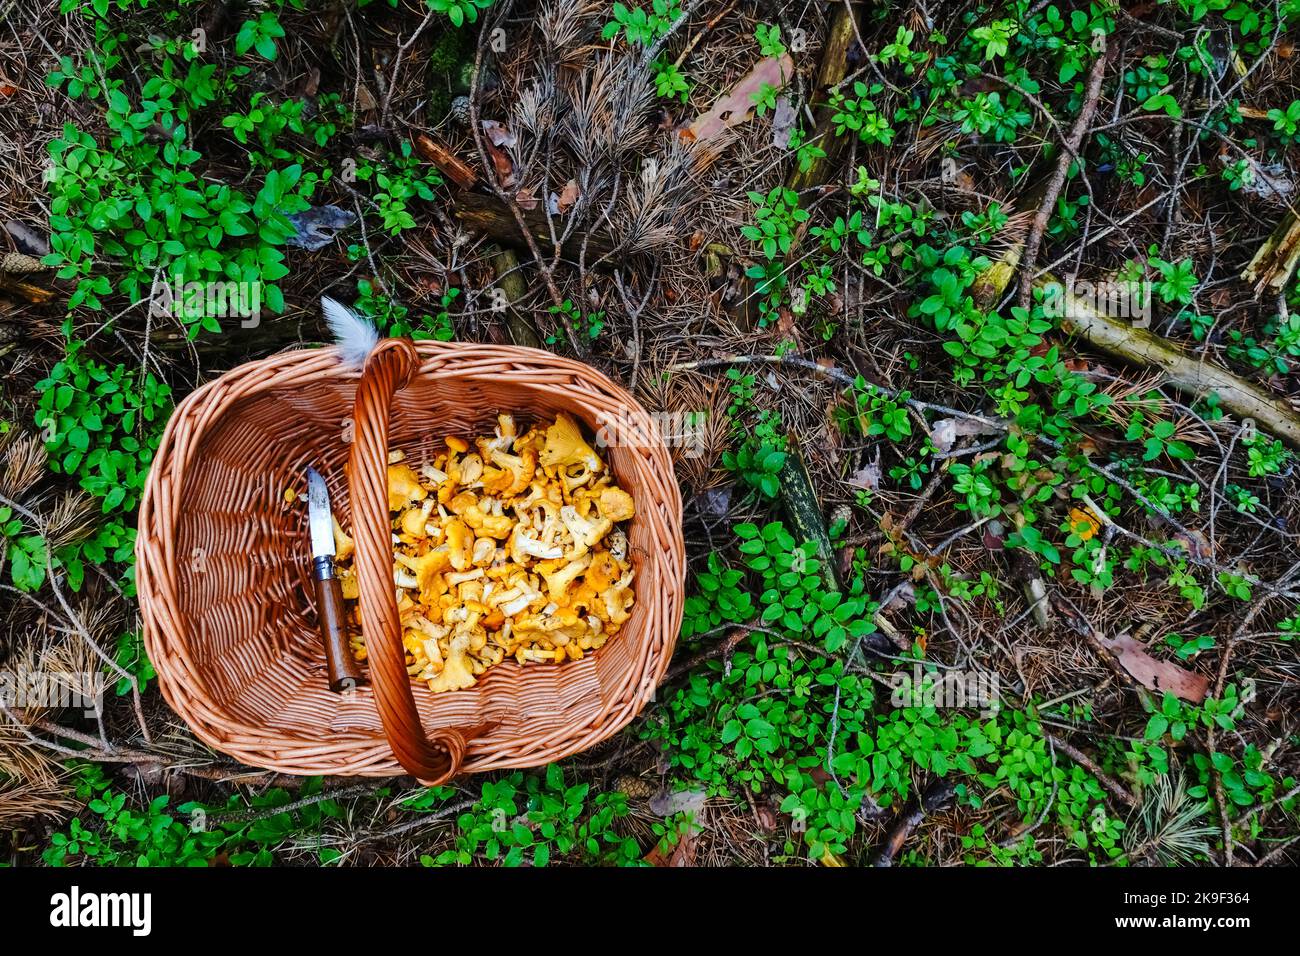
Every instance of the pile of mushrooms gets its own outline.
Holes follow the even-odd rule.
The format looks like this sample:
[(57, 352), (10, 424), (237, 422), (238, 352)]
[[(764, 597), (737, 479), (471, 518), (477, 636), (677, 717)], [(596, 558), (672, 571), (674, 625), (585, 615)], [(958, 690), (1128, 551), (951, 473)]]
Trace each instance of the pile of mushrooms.
[[(390, 451), (387, 478), (389, 508), (393, 516), (394, 576), (409, 673), (436, 693), (472, 687), (481, 673), (511, 656), (521, 664), (575, 660), (602, 646), (628, 619), (634, 601), (627, 535), (617, 524), (634, 517), (633, 497), (613, 483), (613, 477), (570, 416), (561, 412), (549, 427), (536, 426), (519, 436), (512, 415), (499, 415), (494, 436), (469, 442), (455, 436), (445, 437), (445, 451), (414, 468), (401, 451)], [(345, 600), (356, 599), (358, 590), (351, 566), (352, 541), (336, 523), (336, 554)], [(357, 660), (365, 660), (364, 636), (354, 627), (352, 645)]]

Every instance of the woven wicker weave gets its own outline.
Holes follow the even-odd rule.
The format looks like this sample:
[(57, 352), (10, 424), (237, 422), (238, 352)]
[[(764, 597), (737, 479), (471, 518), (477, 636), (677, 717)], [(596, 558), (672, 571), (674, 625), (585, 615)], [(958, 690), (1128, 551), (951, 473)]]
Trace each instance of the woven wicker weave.
[[(684, 565), (680, 498), (668, 453), (653, 420), (626, 392), (588, 366), (533, 349), (383, 340), (360, 373), (343, 368), (333, 348), (292, 352), (241, 366), (191, 394), (173, 414), (150, 474), (140, 510), (136, 568), (147, 650), (168, 703), (205, 743), (251, 765), (293, 774), (391, 775), (405, 771), (432, 785), (460, 772), (542, 765), (590, 747), (625, 726), (653, 695), (671, 656), (682, 613)], [(581, 661), (524, 667), (510, 659), (486, 672), (471, 689), (435, 695), (411, 683), (404, 666), (394, 589), (385, 475), (387, 447), (401, 447), (417, 460), (447, 434), (470, 436), (490, 432), (498, 411), (511, 412), (524, 423), (568, 411), (594, 431), (615, 415), (620, 439), (603, 452), (619, 483), (633, 495), (638, 509), (628, 528), (636, 601), (631, 617), (614, 639)], [(326, 475), (336, 516), (356, 539), (362, 627), (368, 641), (368, 685), (342, 695), (328, 690), (323, 652), (312, 608), (308, 527), (301, 510), (284, 505), (284, 489), (299, 486), (307, 464)]]

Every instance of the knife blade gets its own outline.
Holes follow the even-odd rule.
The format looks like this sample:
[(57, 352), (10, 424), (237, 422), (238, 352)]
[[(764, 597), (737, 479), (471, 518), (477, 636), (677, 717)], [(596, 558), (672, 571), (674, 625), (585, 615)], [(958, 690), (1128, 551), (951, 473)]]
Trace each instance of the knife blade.
[(313, 559), (327, 556), (333, 558), (336, 553), (333, 532), (333, 524), (328, 489), (324, 478), (310, 465), (307, 469), (309, 525)]
[(330, 690), (337, 692), (353, 690), (363, 682), (363, 676), (349, 646), (347, 618), (341, 590), (334, 563), (335, 550), (332, 515), (327, 486), (323, 477), (313, 467), (307, 467), (309, 529), (312, 555), (312, 577), (315, 584), (318, 624), (325, 652)]

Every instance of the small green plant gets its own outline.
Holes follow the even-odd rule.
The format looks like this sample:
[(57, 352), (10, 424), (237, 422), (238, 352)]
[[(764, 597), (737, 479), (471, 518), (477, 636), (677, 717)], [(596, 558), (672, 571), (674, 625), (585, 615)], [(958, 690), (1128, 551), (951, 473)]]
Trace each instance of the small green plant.
[(449, 288), (440, 295), (440, 308), (434, 315), (422, 314), (418, 318), (412, 317), (410, 307), (375, 289), (372, 281), (363, 279), (357, 282), (358, 295), (353, 307), (362, 314), (370, 318), (391, 337), (409, 337), (417, 341), (426, 340), (449, 341), (456, 337), (450, 309), (461, 292), (455, 288)]
[(691, 89), (690, 84), (675, 63), (661, 58), (652, 62), (651, 66), (657, 95), (666, 99), (678, 99), (683, 105), (687, 102)]
[(29, 593), (38, 590), (46, 580), (47, 546), (41, 534), (27, 532), (21, 518), (15, 516), (12, 508), (0, 505), (0, 536), (3, 540), (3, 554), (13, 585), (20, 591)]
[(467, 23), (471, 24), (477, 22), (479, 11), (489, 8), (494, 0), (426, 0), (428, 7), (435, 12), (445, 15), (454, 27), (460, 28)]
[[(587, 313), (583, 313), (574, 302), (566, 298), (557, 306), (551, 305), (548, 312), (559, 317), (563, 325), (569, 329), (578, 331), (585, 339), (593, 341), (599, 337), (605, 326), (605, 314), (603, 310)], [(546, 337), (547, 344), (556, 345), (559, 340), (558, 335), (553, 334)]]
[(35, 387), (39, 397), (36, 424), (42, 431), (52, 471), (76, 476), (81, 489), (101, 499), (103, 513), (134, 510), (143, 489), (146, 472), (159, 443), (162, 427), (171, 406), (170, 388), (147, 372), (142, 375), (121, 365), (111, 368), (83, 355), (81, 344), (72, 342), (66, 354)]
[(1277, 108), (1270, 109), (1266, 117), (1274, 123), (1274, 132), (1283, 143), (1300, 143), (1300, 98), (1291, 102), (1285, 110)]
[(999, 499), (1000, 495), (997, 485), (989, 474), (991, 462), (986, 461), (971, 465), (955, 461), (947, 470), (953, 481), (953, 491), (959, 497), (954, 506), (959, 510), (968, 511), (975, 517), (979, 518), (996, 516), (1001, 510)]
[(680, 0), (653, 0), (649, 11), (639, 7), (631, 8), (619, 2), (613, 4), (613, 19), (604, 26), (601, 33), (602, 39), (612, 39), (622, 33), (628, 43), (649, 47), (662, 37), (681, 16)]
[(423, 866), (468, 865), (478, 860), (499, 861), (503, 866), (546, 866), (553, 857), (576, 853), (588, 864), (636, 862), (640, 854), (636, 841), (618, 834), (614, 829), (615, 822), (628, 814), (627, 797), (621, 793), (601, 793), (591, 796), (589, 783), (567, 784), (560, 765), (550, 764), (543, 775), (516, 772), (482, 783), (479, 799), (471, 809), (458, 816), (456, 846), (434, 856), (426, 854), (419, 859)]
[(1174, 263), (1160, 259), (1155, 253), (1157, 249), (1153, 245), (1148, 263), (1159, 272), (1160, 277), (1154, 284), (1154, 289), (1163, 302), (1190, 305), (1198, 282), (1194, 270), (1194, 266), (1190, 259)]
[(1230, 191), (1237, 191), (1243, 188), (1252, 186), (1256, 179), (1254, 164), (1248, 159), (1243, 158), (1230, 163), (1226, 163), (1222, 171), (1222, 177), (1227, 183)]
[[(141, 631), (128, 631), (121, 634), (117, 641), (114, 655), (116, 664), (136, 679), (136, 685), (141, 693), (145, 691), (150, 681), (156, 677), (156, 673), (147, 655)], [(119, 677), (115, 685), (116, 696), (122, 696), (132, 691), (132, 681), (125, 677)]]
[(1004, 19), (995, 21), (987, 25), (977, 27), (971, 31), (971, 36), (975, 43), (982, 47), (982, 59), (989, 60), (1005, 56), (1008, 52), (1010, 40), (1016, 36), (1019, 26), (1016, 20)]
[(395, 236), (416, 226), (415, 220), (408, 207), (413, 199), (432, 200), (434, 195), (432, 189), (442, 184), (441, 177), (431, 168), (423, 167), (413, 155), (413, 149), (409, 141), (403, 141), (399, 152), (390, 154), (386, 163), (376, 166), (369, 163), (359, 164), (355, 177), (362, 182), (374, 181), (376, 188), (373, 199), (384, 229)]
[(1241, 441), (1247, 450), (1248, 473), (1250, 477), (1263, 477), (1281, 472), (1291, 459), (1291, 454), (1282, 444), (1280, 440), (1271, 439), (1257, 431), (1251, 439)]
[(763, 57), (780, 57), (788, 51), (781, 37), (780, 26), (763, 23), (757, 23), (755, 30), (755, 38), (758, 42), (760, 53)]
[(897, 30), (894, 41), (886, 45), (878, 55), (879, 62), (884, 65), (898, 64), (907, 76), (912, 76), (927, 59), (927, 55), (921, 51), (912, 51), (911, 46), (915, 39), (915, 32), (900, 24)]
[(893, 399), (866, 381), (862, 376), (858, 376), (853, 384), (844, 392), (848, 402), (847, 406), (837, 406), (834, 412), (834, 419), (842, 431), (869, 436), (883, 435), (891, 442), (900, 443), (912, 435), (912, 426), (905, 403), (910, 396), (906, 391)]
[(743, 226), (741, 232), (749, 240), (759, 245), (765, 258), (771, 261), (789, 252), (797, 225), (810, 217), (808, 211), (800, 208), (798, 193), (778, 186), (765, 195), (757, 192), (748, 192), (748, 197), (755, 207), (755, 224)]
[(852, 88), (853, 96), (847, 96), (838, 88), (832, 92), (829, 105), (833, 111), (832, 121), (835, 125), (835, 136), (841, 136), (850, 131), (856, 134), (859, 140), (864, 143), (888, 146), (892, 143), (895, 133), (887, 118), (879, 112), (870, 97), (877, 95), (884, 89), (880, 83), (869, 85), (861, 81), (854, 81)]
[(242, 55), (252, 50), (268, 61), (275, 61), (278, 52), (276, 40), (285, 37), (285, 30), (280, 24), (277, 14), (273, 11), (263, 10), (256, 18), (245, 21), (240, 28), (235, 40), (235, 49), (237, 54)]

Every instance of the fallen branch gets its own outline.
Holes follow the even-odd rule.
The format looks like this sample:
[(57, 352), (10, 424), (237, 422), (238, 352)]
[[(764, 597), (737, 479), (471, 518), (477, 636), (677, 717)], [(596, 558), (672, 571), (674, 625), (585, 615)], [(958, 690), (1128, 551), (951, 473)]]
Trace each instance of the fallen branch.
[(890, 830), (880, 851), (872, 862), (872, 867), (890, 867), (906, 841), (927, 814), (936, 812), (947, 807), (955, 794), (955, 787), (950, 781), (941, 778), (931, 783), (919, 800), (913, 801), (906, 812), (900, 816)]
[(814, 91), (810, 99), (809, 107), (817, 111), (817, 127), (809, 141), (822, 142), (825, 155), (815, 159), (807, 170), (800, 170), (797, 165), (787, 179), (787, 188), (797, 191), (821, 184), (823, 169), (831, 162), (837, 139), (833, 134), (833, 111), (825, 106), (830, 90), (842, 82), (847, 74), (848, 56), (857, 31), (850, 5), (845, 3), (838, 10), (825, 39)]
[[(1215, 392), (1222, 408), (1244, 420), (1253, 419), (1260, 430), (1265, 431), (1300, 449), (1300, 416), (1282, 399), (1273, 397), (1257, 386), (1202, 358), (1189, 356), (1172, 343), (1145, 329), (1136, 328), (1127, 322), (1107, 315), (1065, 289), (1063, 328), (1089, 344), (1113, 356), (1134, 364), (1161, 368), (1169, 385), (1197, 400)], [(1049, 274), (1040, 278), (1036, 285), (1060, 287), (1059, 280)]]
[[(534, 243), (550, 243), (552, 238), (545, 214), (540, 204), (533, 210), (520, 210), (526, 234), (521, 231), (520, 226), (508, 204), (496, 196), (467, 192), (457, 196), (453, 212), (458, 221), (468, 229), (485, 235), (499, 243), (532, 251), (528, 241), (530, 236)], [(583, 234), (589, 254), (594, 254), (597, 259), (613, 256), (617, 247), (611, 238), (603, 232), (590, 231)], [(579, 243), (578, 237), (571, 237), (568, 243), (562, 245), (563, 252), (573, 252)]]
[(1044, 738), (1051, 742), (1054, 747), (1093, 775), (1111, 795), (1128, 809), (1136, 809), (1139, 804), (1138, 799), (1119, 783), (1103, 771), (1090, 757), (1060, 738), (1044, 732)]
[(1086, 95), (1082, 107), (1064, 147), (1035, 216), (1025, 243), (1018, 305), (1027, 309), (1031, 299), (1035, 268), (1041, 243), (1070, 167), (1076, 157), (1098, 105), (1107, 55), (1103, 51), (1095, 58), (1089, 73)]

